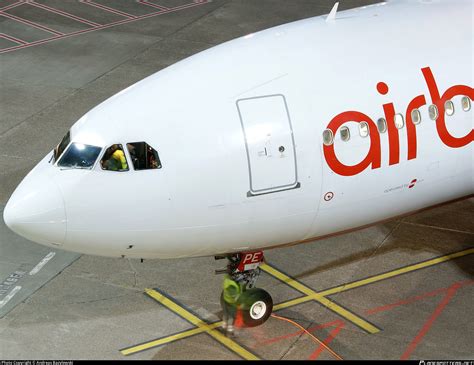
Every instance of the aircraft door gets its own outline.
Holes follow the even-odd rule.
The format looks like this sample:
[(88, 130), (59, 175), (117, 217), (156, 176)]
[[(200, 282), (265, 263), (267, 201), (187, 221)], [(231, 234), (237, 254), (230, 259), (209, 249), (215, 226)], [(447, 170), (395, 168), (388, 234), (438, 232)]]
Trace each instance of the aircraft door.
[(292, 126), (285, 98), (283, 95), (270, 95), (237, 100), (237, 106), (245, 139), (249, 168), (250, 190), (247, 195), (252, 196), (298, 188), (296, 154)]

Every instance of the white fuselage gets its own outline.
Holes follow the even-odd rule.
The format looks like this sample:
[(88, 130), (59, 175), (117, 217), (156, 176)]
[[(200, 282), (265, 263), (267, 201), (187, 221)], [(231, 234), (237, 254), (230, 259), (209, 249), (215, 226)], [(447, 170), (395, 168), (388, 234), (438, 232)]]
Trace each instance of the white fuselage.
[[(472, 195), (474, 191), (473, 110), (464, 111), (461, 105), (462, 97), (473, 100), (473, 4), (471, 0), (439, 1), (395, 1), (338, 13), (335, 21), (326, 22), (324, 17), (311, 18), (273, 28), (228, 42), (188, 58), (149, 77), (119, 93), (87, 113), (71, 128), (71, 141), (98, 146), (104, 150), (111, 145), (144, 141), (157, 150), (162, 164), (162, 169), (119, 172), (102, 170), (98, 160), (91, 169), (63, 169), (52, 163), (50, 152), (25, 179), (14, 193), (5, 210), (5, 220), (12, 229), (31, 240), (68, 250), (95, 255), (143, 258), (164, 258), (211, 255), (262, 249), (338, 233), (388, 219), (441, 203)], [(421, 123), (414, 125), (408, 106), (412, 101), (421, 114)], [(334, 142), (324, 146), (323, 131), (333, 128)], [(391, 110), (402, 113), (404, 125), (397, 130)], [(428, 106), (436, 104), (440, 115), (436, 121), (429, 118)], [(446, 115), (444, 105), (450, 99), (456, 108), (452, 116)], [(339, 131), (342, 126), (349, 127), (350, 139), (343, 142)], [(359, 123), (368, 122), (369, 136), (361, 137)], [(376, 128), (378, 118), (386, 118), (387, 132)]]

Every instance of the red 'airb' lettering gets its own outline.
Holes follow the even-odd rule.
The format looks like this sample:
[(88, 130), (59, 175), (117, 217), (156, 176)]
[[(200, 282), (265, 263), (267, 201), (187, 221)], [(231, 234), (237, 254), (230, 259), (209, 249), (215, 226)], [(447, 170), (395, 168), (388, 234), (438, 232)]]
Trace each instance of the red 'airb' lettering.
[[(360, 173), (369, 167), (376, 169), (381, 167), (381, 152), (380, 137), (376, 125), (370, 117), (358, 111), (346, 111), (335, 116), (329, 123), (327, 127), (335, 134), (342, 125), (347, 122), (365, 122), (369, 125), (370, 135), (370, 148), (366, 156), (360, 163), (350, 166), (344, 164), (338, 159), (334, 149), (334, 144), (329, 145), (323, 145), (323, 152), (328, 166), (336, 173), (343, 176), (352, 176)], [(439, 114), (436, 124), (438, 134), (442, 142), (450, 148), (459, 148), (465, 146), (474, 141), (474, 130), (471, 130), (465, 137), (453, 137), (447, 129), (445, 118), (445, 102), (455, 96), (467, 96), (474, 100), (474, 89), (465, 85), (456, 85), (449, 88), (441, 96), (430, 67), (421, 69), (429, 90), (432, 101), (438, 108)], [(386, 119), (389, 144), (389, 165), (399, 164), (400, 158), (399, 133), (394, 121), (395, 111), (393, 103), (383, 104), (384, 115)], [(417, 158), (417, 136), (416, 127), (413, 123), (411, 112), (427, 103), (425, 95), (417, 95), (408, 105), (406, 110), (407, 142), (408, 147), (407, 160)], [(387, 95), (389, 88), (384, 82), (378, 82), (377, 91), (383, 95)]]
[[(325, 158), (332, 170), (341, 175), (346, 176), (356, 175), (364, 170), (369, 166), (373, 169), (379, 168), (381, 165), (380, 138), (378, 133), (370, 133), (370, 149), (365, 159), (358, 164), (351, 166), (345, 165), (339, 161), (335, 153), (334, 144), (323, 146)], [(362, 122), (367, 122), (371, 131), (375, 130), (376, 126), (370, 117), (362, 113), (355, 111), (348, 111), (338, 115), (332, 119), (327, 128), (332, 130), (335, 135), (337, 130), (342, 124), (349, 121)]]
[(426, 105), (426, 100), (424, 95), (419, 95), (412, 100), (409, 104), (406, 111), (407, 140), (408, 144), (408, 153), (407, 160), (415, 159), (417, 155), (417, 142), (416, 127), (413, 123), (412, 116), (412, 111), (419, 108), (424, 105)]
[[(383, 108), (387, 125), (387, 129), (389, 141), (389, 165), (399, 164), (400, 156), (399, 136), (398, 129), (396, 128), (394, 119), (395, 115), (395, 109), (393, 103), (385, 104), (384, 103)], [(374, 129), (370, 132), (375, 132), (376, 130)]]
[(429, 89), (429, 90), (433, 104), (437, 105), (439, 112), (439, 117), (436, 122), (437, 130), (441, 140), (448, 146), (453, 148), (457, 148), (465, 146), (473, 141), (474, 141), (474, 130), (471, 130), (466, 136), (459, 138), (452, 136), (447, 129), (445, 121), (445, 110), (444, 106), (445, 102), (455, 96), (464, 95), (469, 96), (471, 100), (474, 99), (474, 89), (468, 86), (462, 85), (456, 85), (451, 87), (442, 95), (440, 95), (436, 82), (432, 73), (431, 69), (428, 67), (422, 69), (423, 74)]

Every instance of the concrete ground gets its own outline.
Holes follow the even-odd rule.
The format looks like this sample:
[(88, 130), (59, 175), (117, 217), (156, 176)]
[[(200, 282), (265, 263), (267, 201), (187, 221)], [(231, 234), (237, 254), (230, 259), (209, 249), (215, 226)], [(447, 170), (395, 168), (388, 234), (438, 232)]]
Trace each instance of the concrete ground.
[[(0, 209), (4, 205), (16, 186), (32, 167), (56, 144), (75, 121), (95, 105), (135, 82), (183, 58), (230, 39), (272, 26), (329, 12), (334, 1), (318, 0), (215, 0), (211, 2), (186, 0), (96, 0), (86, 3), (75, 0), (38, 0), (27, 4), (14, 0), (0, 0)], [(331, 359), (334, 355), (292, 324), (276, 317), (257, 328), (239, 330), (236, 338), (226, 341), (214, 327), (221, 315), (219, 300), (221, 277), (212, 273), (223, 264), (210, 258), (138, 261), (74, 255), (48, 249), (16, 236), (0, 223), (0, 355), (5, 359), (234, 359), (258, 357), (264, 359)], [(472, 304), (474, 295), (474, 199), (469, 199), (349, 234), (293, 247), (266, 251), (268, 265), (258, 284), (271, 293), (276, 305), (275, 315), (294, 320), (345, 359), (474, 359), (474, 312)], [(156, 288), (169, 298), (161, 304), (144, 293), (145, 288)], [(376, 2), (371, 0), (348, 0), (341, 3), (342, 9)]]

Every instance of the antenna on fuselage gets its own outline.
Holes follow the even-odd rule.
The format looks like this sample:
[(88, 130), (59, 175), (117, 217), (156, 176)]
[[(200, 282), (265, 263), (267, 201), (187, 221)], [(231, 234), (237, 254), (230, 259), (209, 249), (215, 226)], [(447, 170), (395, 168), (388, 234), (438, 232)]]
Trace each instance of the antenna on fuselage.
[(328, 15), (326, 19), (326, 23), (327, 22), (335, 21), (336, 17), (336, 15), (338, 8), (339, 2), (336, 2), (333, 7), (331, 11)]

